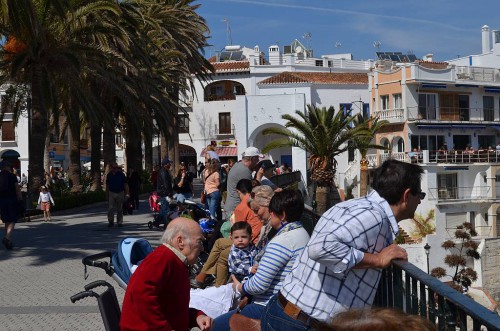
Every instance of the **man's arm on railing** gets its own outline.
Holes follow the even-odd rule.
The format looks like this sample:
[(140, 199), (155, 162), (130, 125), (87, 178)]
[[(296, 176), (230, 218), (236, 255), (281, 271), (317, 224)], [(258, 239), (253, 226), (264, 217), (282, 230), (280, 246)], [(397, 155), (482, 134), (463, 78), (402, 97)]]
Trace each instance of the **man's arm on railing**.
[(356, 269), (379, 268), (383, 269), (388, 267), (390, 265), (392, 260), (397, 259), (407, 260), (408, 258), (407, 252), (402, 248), (396, 244), (393, 243), (385, 248), (377, 254), (365, 253), (361, 262), (357, 264), (354, 268)]

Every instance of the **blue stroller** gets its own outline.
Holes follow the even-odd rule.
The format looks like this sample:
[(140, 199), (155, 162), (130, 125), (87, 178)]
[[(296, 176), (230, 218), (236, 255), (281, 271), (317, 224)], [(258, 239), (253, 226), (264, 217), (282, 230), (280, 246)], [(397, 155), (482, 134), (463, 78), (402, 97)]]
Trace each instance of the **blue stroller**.
[[(129, 280), (133, 271), (142, 261), (147, 255), (153, 251), (153, 248), (147, 240), (139, 238), (132, 238), (128, 237), (121, 240), (118, 245), (118, 250), (114, 252), (108, 251), (88, 256), (83, 258), (82, 261), (85, 267), (84, 274), (84, 278), (87, 279), (87, 266), (97, 267), (104, 270), (108, 276), (112, 277), (118, 284), (121, 288), (126, 289)], [(110, 261), (102, 261), (106, 259)]]

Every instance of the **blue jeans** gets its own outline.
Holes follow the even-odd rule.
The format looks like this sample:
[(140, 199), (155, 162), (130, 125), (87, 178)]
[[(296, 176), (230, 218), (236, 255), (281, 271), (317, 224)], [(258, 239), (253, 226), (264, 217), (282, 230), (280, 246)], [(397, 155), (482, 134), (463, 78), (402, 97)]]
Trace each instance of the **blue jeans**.
[[(261, 318), (266, 307), (258, 304), (248, 304), (241, 310), (240, 314), (250, 318), (259, 319)], [(233, 310), (218, 317), (214, 320), (214, 324), (212, 330), (213, 331), (230, 331), (229, 325), (229, 321), (231, 317), (237, 310)]]
[(160, 208), (159, 215), (164, 216), (168, 215), (169, 211), (170, 213), (169, 203), (166, 198), (166, 196), (164, 197), (160, 197), (159, 201), (161, 204), (160, 203)]
[(263, 331), (267, 330), (274, 331), (296, 331), (315, 330), (311, 327), (306, 325), (300, 321), (292, 318), (284, 313), (284, 309), (277, 299), (277, 295), (274, 295), (269, 301), (261, 318), (261, 330)]
[(182, 203), (187, 199), (191, 199), (192, 195), (192, 193), (188, 192), (190, 193), (177, 193), (176, 196), (176, 201), (180, 203)]
[(221, 215), (221, 205), (220, 207), (221, 201), (221, 195), (220, 191), (217, 190), (207, 195), (207, 200), (208, 208), (212, 217), (216, 219), (220, 219)]

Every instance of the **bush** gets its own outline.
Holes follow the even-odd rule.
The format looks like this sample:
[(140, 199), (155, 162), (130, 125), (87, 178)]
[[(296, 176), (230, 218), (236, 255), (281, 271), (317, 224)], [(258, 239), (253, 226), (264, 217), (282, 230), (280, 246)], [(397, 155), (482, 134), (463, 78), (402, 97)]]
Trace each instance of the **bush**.
[(55, 205), (52, 209), (53, 211), (64, 210), (86, 205), (98, 202), (106, 201), (105, 191), (93, 191), (95, 192), (78, 193), (72, 194), (68, 194), (64, 196), (58, 197), (54, 197)]

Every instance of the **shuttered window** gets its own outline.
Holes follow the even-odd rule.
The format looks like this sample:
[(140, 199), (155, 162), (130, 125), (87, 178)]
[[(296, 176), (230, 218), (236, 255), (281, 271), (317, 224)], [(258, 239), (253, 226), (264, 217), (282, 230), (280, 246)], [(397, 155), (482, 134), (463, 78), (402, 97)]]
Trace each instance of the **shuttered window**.
[(1, 140), (4, 141), (15, 141), (15, 128), (13, 124), (13, 122), (3, 122), (2, 125)]
[[(446, 216), (446, 229), (452, 234), (457, 227), (457, 226), (461, 225), (465, 222), (467, 221), (467, 213), (447, 213)], [(452, 232), (449, 231), (451, 230)]]

